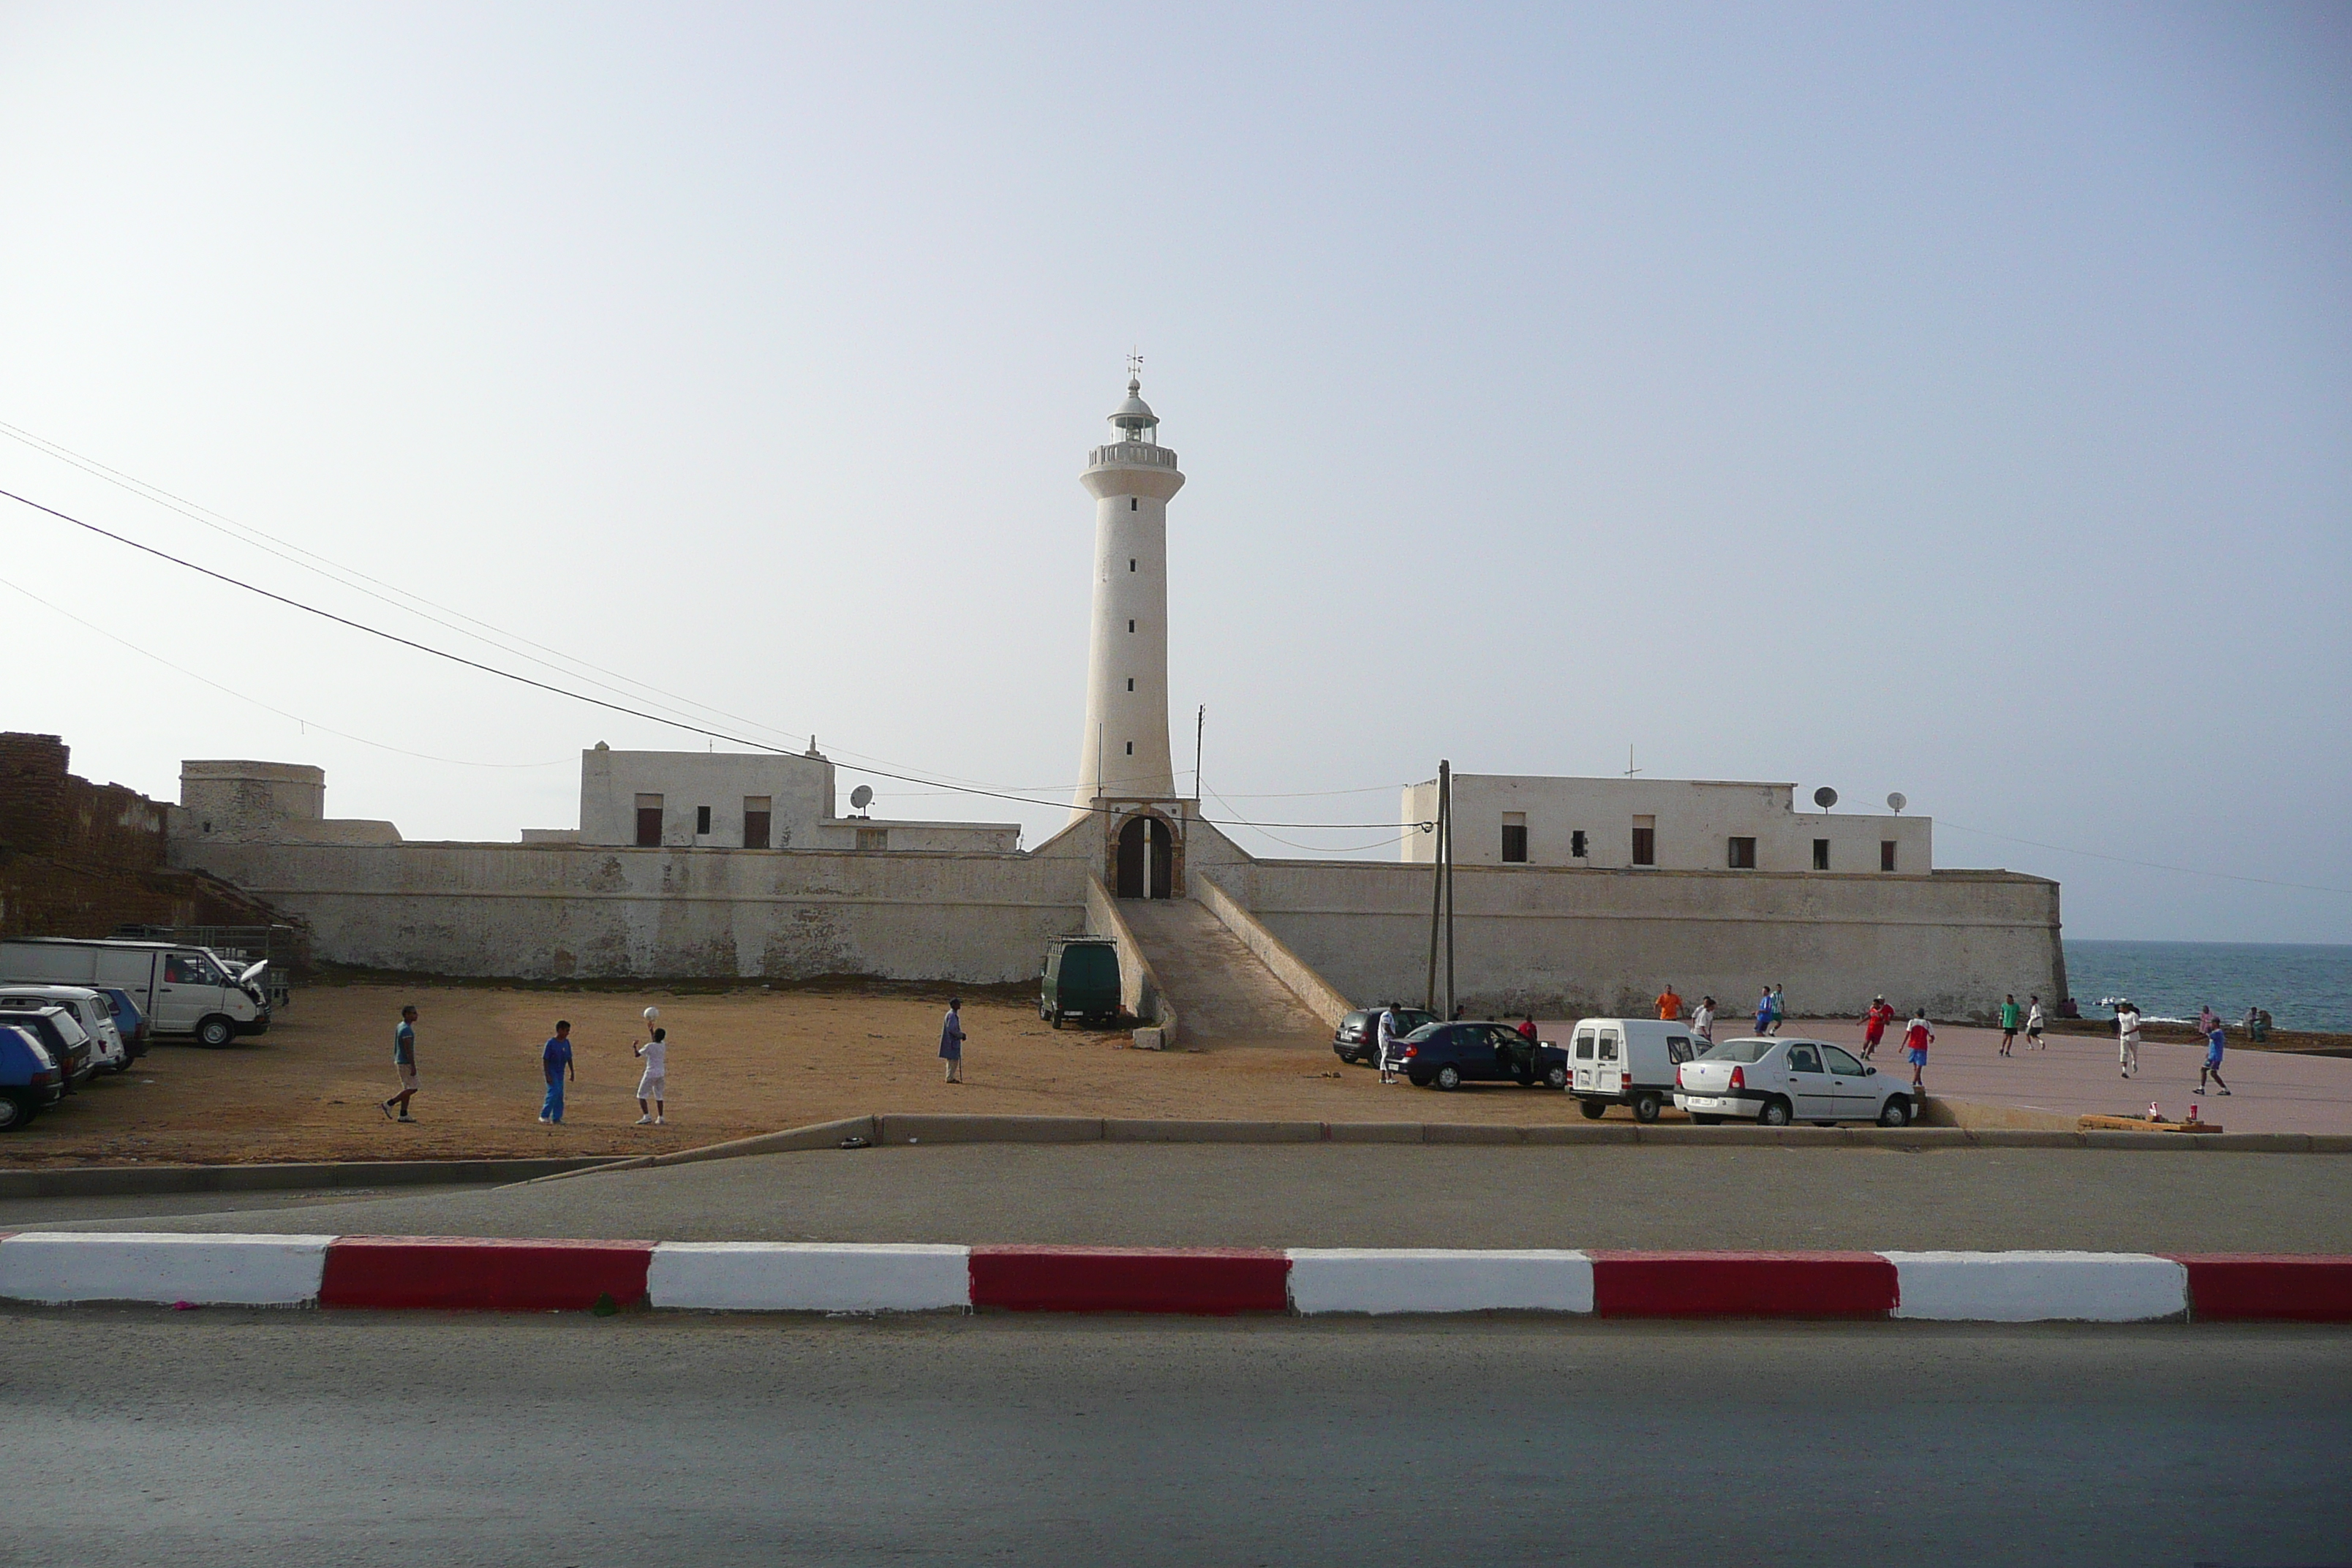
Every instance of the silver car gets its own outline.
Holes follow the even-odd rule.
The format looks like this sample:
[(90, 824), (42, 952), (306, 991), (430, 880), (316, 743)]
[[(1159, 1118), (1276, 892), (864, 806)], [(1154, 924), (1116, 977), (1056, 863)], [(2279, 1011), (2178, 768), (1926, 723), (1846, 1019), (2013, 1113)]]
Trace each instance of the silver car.
[(1811, 1038), (1750, 1037), (1718, 1042), (1696, 1059), (1680, 1064), (1673, 1102), (1698, 1124), (1716, 1124), (1728, 1118), (1751, 1119), (1765, 1126), (1786, 1126), (1793, 1121), (1826, 1125), (1847, 1121), (1869, 1121), (1886, 1127), (1904, 1127), (1912, 1120), (1913, 1103), (1907, 1084), (1881, 1075), (1841, 1047)]

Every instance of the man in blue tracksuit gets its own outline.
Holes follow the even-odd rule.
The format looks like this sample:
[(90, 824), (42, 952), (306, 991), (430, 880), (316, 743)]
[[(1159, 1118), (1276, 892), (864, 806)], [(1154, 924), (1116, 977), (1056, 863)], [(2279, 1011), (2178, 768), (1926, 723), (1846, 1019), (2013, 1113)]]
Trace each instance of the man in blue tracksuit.
[(542, 1123), (561, 1124), (563, 1120), (566, 1076), (576, 1078), (572, 1044), (569, 1037), (570, 1023), (566, 1020), (556, 1023), (554, 1036), (546, 1042), (542, 1054), (543, 1067), (547, 1086), (546, 1095), (539, 1119)]

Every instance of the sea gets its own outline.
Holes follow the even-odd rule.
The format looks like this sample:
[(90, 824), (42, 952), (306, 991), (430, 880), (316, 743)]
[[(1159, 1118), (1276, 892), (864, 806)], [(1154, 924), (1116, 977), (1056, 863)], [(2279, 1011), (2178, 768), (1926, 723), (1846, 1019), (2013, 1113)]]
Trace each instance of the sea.
[(2064, 940), (2063, 943), (2070, 992), (2085, 1017), (2108, 1017), (2115, 1001), (2128, 997), (2151, 1019), (2194, 1019), (2205, 1005), (2233, 1023), (2252, 1005), (2266, 1009), (2279, 1029), (2352, 1033), (2352, 946), (2330, 945)]

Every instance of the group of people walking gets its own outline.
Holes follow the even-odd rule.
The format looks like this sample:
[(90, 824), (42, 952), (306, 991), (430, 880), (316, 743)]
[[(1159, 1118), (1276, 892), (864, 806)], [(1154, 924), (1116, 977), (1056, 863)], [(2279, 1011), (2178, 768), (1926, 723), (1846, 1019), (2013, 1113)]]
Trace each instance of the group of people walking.
[[(564, 1121), (567, 1086), (578, 1080), (571, 1021), (558, 1020), (541, 1054), (546, 1092), (537, 1119), (545, 1125), (562, 1125)], [(378, 1105), (386, 1119), (401, 1123), (415, 1123), (411, 1104), (419, 1089), (415, 1029), (421, 1015), (414, 1005), (403, 1007), (394, 1033), (393, 1060), (400, 1089)], [(636, 1091), (641, 1115), (635, 1125), (665, 1125), (667, 1030), (654, 1026), (648, 1037), (632, 1042), (632, 1056), (644, 1063)], [(658, 1016), (658, 1008), (648, 1007), (644, 1015), (649, 1026)]]

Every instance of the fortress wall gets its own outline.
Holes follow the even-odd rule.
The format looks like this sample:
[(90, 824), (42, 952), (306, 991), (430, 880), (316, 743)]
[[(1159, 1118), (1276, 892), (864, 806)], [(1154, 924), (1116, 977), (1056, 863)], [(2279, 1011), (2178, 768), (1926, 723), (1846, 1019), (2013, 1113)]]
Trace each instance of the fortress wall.
[(1072, 857), (654, 848), (543, 844), (230, 844), (174, 840), (173, 859), (221, 876), (309, 922), (316, 961), (440, 974), (529, 979), (634, 976), (796, 979), (844, 973), (889, 979), (1001, 983), (1034, 977), (1048, 936), (1085, 929), (1085, 862)]
[[(1711, 992), (1728, 1021), (1750, 1011), (1764, 984), (1784, 984), (1792, 1014), (1858, 1015), (1877, 992), (1906, 1011), (1921, 1005), (1941, 1019), (1985, 1017), (2009, 991), (2053, 1001), (2065, 994), (2057, 883), (2000, 871), (1943, 871), (1917, 877), (1456, 866), (1456, 994), (1474, 1016), (1532, 1013), (1539, 1016), (1646, 1016), (1660, 985), (1671, 982), (1691, 1005)], [(1418, 1003), (1426, 986), (1433, 870), (1425, 866), (1291, 860), (1220, 870), (1218, 880), (1326, 980), (1360, 1005), (1391, 999)]]

